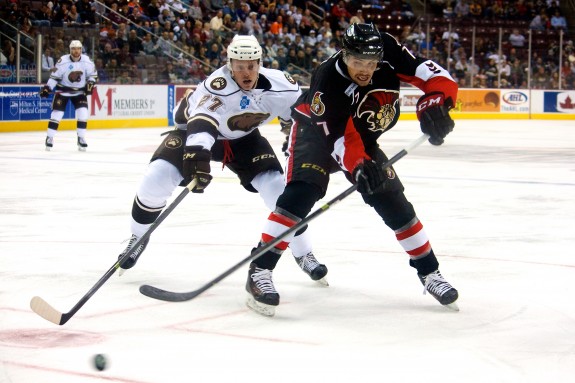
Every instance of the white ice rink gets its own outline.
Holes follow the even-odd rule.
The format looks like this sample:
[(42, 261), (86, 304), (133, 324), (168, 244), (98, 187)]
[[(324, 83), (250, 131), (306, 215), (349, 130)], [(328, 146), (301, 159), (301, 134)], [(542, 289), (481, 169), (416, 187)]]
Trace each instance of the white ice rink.
[[(133, 196), (149, 159), (167, 129), (88, 130), (88, 152), (77, 152), (74, 131), (59, 131), (52, 152), (44, 152), (44, 132), (8, 133), (0, 134), (0, 383), (63, 383), (118, 382), (133, 383), (264, 382), (309, 382), (566, 383), (575, 381), (575, 121), (499, 121), (457, 121), (456, 128), (440, 148), (425, 143), (397, 163), (395, 167), (437, 253), (443, 275), (460, 291), (459, 313), (447, 310), (426, 294), (394, 235), (356, 193), (312, 222), (316, 257), (329, 267), (329, 288), (314, 283), (299, 270), (288, 249), (273, 275), (282, 300), (274, 318), (261, 317), (244, 306), (247, 265), (193, 301), (178, 303), (155, 301), (138, 293), (142, 283), (179, 291), (194, 290), (246, 257), (258, 240), (268, 212), (257, 195), (246, 192), (231, 173), (212, 163), (214, 181), (203, 195), (189, 194), (156, 231), (138, 265), (121, 277), (114, 275), (65, 326), (53, 325), (29, 310), (29, 300), (37, 294), (61, 311), (68, 312), (115, 262), (129, 235), (129, 220)], [(420, 136), (416, 122), (402, 122), (379, 140), (389, 157)], [(340, 173), (333, 177), (325, 202), (350, 186)], [(101, 373), (92, 367), (91, 358), (99, 352), (108, 355), (109, 368)], [(278, 126), (263, 127), (277, 150), (283, 141)]]

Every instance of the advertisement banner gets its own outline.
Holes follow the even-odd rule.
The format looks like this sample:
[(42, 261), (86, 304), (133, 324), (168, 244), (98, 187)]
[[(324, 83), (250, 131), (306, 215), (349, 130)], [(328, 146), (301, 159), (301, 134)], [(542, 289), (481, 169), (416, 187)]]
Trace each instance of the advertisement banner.
[[(48, 120), (50, 116), (53, 93), (47, 98), (40, 98), (39, 94), (40, 86), (0, 86), (0, 98), (1, 108), (0, 113), (1, 121), (21, 121)], [(70, 104), (65, 110), (64, 118), (73, 118), (73, 113)]]
[(529, 113), (530, 108), (529, 90), (501, 90), (501, 112), (508, 113)]
[(88, 100), (90, 116), (96, 119), (135, 119), (168, 118), (168, 87), (159, 85), (106, 85), (97, 85), (92, 95)]
[(575, 114), (575, 91), (550, 92), (546, 91), (544, 93), (544, 112)]
[(401, 112), (416, 112), (416, 105), (418, 100), (424, 93), (420, 90), (416, 88), (401, 88), (400, 92), (399, 103)]
[(464, 89), (460, 89), (458, 93), (455, 109), (460, 112), (500, 112), (500, 90), (491, 89), (487, 90)]

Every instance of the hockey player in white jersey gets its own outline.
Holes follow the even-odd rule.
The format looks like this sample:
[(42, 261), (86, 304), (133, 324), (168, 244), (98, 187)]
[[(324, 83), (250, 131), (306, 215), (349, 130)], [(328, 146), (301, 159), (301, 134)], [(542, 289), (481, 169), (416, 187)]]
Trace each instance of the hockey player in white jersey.
[[(133, 246), (159, 216), (176, 187), (188, 185), (195, 178), (197, 183), (192, 192), (202, 194), (212, 179), (210, 161), (221, 162), (237, 175), (241, 184), (247, 191), (259, 193), (267, 207), (273, 209), (284, 187), (283, 169), (270, 144), (260, 133), (259, 127), (278, 117), (283, 131), (291, 125), (290, 108), (301, 93), (299, 86), (290, 76), (280, 71), (261, 67), (262, 49), (254, 36), (238, 36), (234, 37), (227, 49), (229, 61), (196, 87), (194, 92), (188, 91), (173, 111), (176, 129), (170, 132), (153, 155), (150, 163), (133, 202), (131, 228), (132, 235), (126, 248), (119, 257), (132, 253), (120, 266), (123, 270), (132, 268), (146, 247), (147, 241), (135, 248)], [(326, 266), (319, 263), (313, 255), (308, 232), (304, 230), (295, 237), (290, 247), (299, 266), (312, 279), (325, 284)], [(256, 270), (253, 279), (259, 278)]]
[(55, 71), (51, 74), (47, 83), (40, 91), (40, 97), (45, 98), (49, 96), (50, 92), (54, 91), (55, 95), (52, 104), (52, 110), (47, 131), (47, 137), (45, 141), (45, 146), (48, 151), (53, 147), (54, 139), (61, 120), (63, 116), (68, 102), (72, 103), (74, 107), (77, 121), (77, 143), (79, 151), (86, 151), (87, 145), (85, 138), (88, 118), (88, 108), (87, 95), (91, 95), (98, 78), (96, 69), (94, 64), (87, 55), (82, 54), (82, 43), (78, 40), (72, 40), (69, 46), (71, 54), (62, 56), (55, 65)]

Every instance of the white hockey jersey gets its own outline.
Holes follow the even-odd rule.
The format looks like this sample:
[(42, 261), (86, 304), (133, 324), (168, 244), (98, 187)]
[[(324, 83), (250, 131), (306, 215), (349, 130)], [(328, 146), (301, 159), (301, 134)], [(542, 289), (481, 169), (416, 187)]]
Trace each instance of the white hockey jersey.
[(48, 86), (53, 90), (61, 91), (63, 95), (70, 96), (81, 94), (84, 92), (85, 86), (88, 81), (97, 82), (98, 75), (94, 64), (87, 55), (82, 54), (79, 61), (73, 61), (69, 54), (61, 57), (55, 65), (56, 70), (51, 75), (47, 83)]
[[(231, 140), (241, 138), (259, 127), (277, 117), (285, 121), (291, 121), (291, 107), (301, 94), (301, 88), (290, 75), (278, 70), (265, 68), (260, 68), (259, 76), (256, 88), (248, 91), (242, 90), (232, 78), (228, 67), (222, 67), (217, 70), (205, 80), (199, 84), (197, 88), (187, 99), (186, 112), (176, 117), (176, 123), (180, 127), (185, 117), (188, 130), (187, 145), (200, 145), (209, 150), (214, 140), (206, 140), (206, 135), (210, 134), (214, 139), (227, 139)], [(217, 137), (213, 134), (217, 129)]]

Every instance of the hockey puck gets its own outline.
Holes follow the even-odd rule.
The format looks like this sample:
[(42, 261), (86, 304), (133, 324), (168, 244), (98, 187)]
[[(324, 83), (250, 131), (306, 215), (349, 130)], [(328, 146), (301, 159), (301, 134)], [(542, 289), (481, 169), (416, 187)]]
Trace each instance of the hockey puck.
[(93, 359), (94, 365), (94, 366), (98, 371), (102, 371), (106, 368), (107, 362), (106, 357), (102, 354), (98, 354), (94, 356), (94, 361)]

